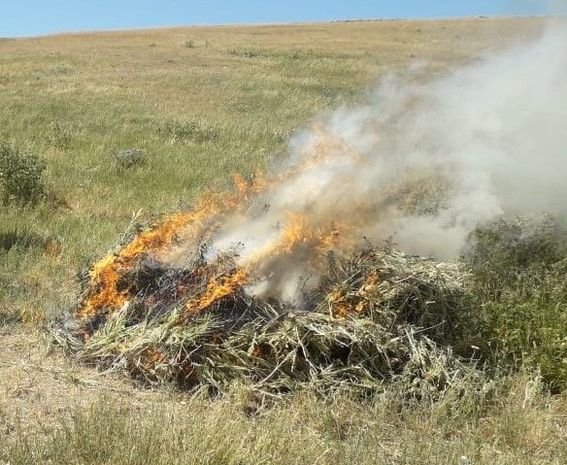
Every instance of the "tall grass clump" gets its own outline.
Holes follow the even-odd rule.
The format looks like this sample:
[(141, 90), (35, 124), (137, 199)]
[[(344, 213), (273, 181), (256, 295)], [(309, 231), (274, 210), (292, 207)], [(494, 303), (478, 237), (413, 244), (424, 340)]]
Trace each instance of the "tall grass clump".
[(511, 381), (507, 395), (500, 395), (491, 413), (481, 419), (473, 415), (448, 416), (440, 405), (405, 406), (398, 403), (396, 393), (391, 391), (363, 403), (343, 395), (324, 400), (308, 391), (297, 393), (270, 408), (261, 408), (251, 415), (246, 390), (236, 386), (225, 399), (212, 399), (199, 395), (179, 401), (146, 401), (142, 406), (125, 396), (118, 399), (107, 395), (90, 405), (73, 407), (68, 418), (54, 423), (52, 419), (44, 419), (43, 434), (32, 434), (16, 424), (14, 439), (0, 449), (0, 461), (14, 465), (34, 463), (81, 464), (180, 464), (310, 464), (335, 465), (356, 463), (361, 465), (452, 464), (491, 465), (496, 463), (514, 465), (566, 463), (567, 453), (563, 420), (549, 421), (554, 417), (559, 420), (559, 409), (551, 405), (548, 395), (542, 392), (537, 379), (521, 376)]

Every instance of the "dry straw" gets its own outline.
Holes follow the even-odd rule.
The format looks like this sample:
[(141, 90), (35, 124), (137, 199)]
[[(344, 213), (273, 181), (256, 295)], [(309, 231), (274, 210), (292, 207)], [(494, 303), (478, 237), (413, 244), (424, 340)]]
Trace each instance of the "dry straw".
[[(173, 291), (182, 283), (194, 286), (191, 292), (198, 292), (206, 283), (191, 283), (192, 269), (170, 269), (143, 259), (126, 278), (138, 293), (116, 313), (85, 321), (72, 312), (53, 326), (52, 332), (56, 340), (83, 361), (95, 364), (107, 370), (119, 370), (150, 384), (174, 383), (178, 387), (193, 389), (205, 386), (213, 393), (224, 392), (233, 382), (246, 382), (252, 390), (264, 396), (276, 397), (303, 387), (310, 387), (323, 395), (344, 390), (364, 397), (382, 391), (387, 383), (398, 383), (410, 398), (436, 397), (462, 381), (481, 377), (472, 364), (461, 361), (450, 349), (456, 318), (466, 300), (463, 282), (467, 275), (458, 264), (448, 264), (406, 255), (389, 245), (379, 249), (371, 248), (347, 257), (328, 253), (326, 269), (318, 289), (306, 293), (303, 306), (292, 306), (277, 300), (250, 297), (240, 288), (218, 300), (202, 311), (187, 318), (186, 309), (191, 293), (176, 297)], [(224, 273), (234, 272), (235, 263), (226, 257)]]

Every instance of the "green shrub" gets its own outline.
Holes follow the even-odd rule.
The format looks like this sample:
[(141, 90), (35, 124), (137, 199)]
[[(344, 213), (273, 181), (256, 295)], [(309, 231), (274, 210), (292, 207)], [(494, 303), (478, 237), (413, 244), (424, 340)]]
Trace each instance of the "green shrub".
[(545, 268), (561, 260), (566, 256), (567, 246), (567, 238), (566, 231), (559, 222), (550, 216), (546, 215), (541, 217), (529, 217), (503, 218), (477, 229), (472, 235), (469, 248), (466, 252), (464, 257), (471, 267), (477, 280), (486, 284), (495, 283), (501, 286), (504, 283), (513, 284), (521, 273), (534, 268)]
[(6, 204), (13, 202), (21, 204), (26, 204), (35, 203), (44, 196), (43, 173), (45, 169), (45, 164), (37, 155), (30, 153), (22, 153), (15, 147), (5, 144), (0, 144), (0, 186), (2, 201)]
[(199, 144), (217, 141), (220, 135), (219, 129), (211, 125), (205, 121), (193, 119), (186, 120), (175, 120), (167, 121), (158, 128), (158, 133), (166, 136), (170, 138), (170, 143), (174, 143), (179, 141), (190, 142)]
[(131, 148), (118, 151), (114, 156), (116, 161), (121, 167), (126, 168), (130, 168), (141, 165), (145, 163), (145, 158), (144, 153), (141, 149)]
[(483, 306), (483, 313), (486, 326), (486, 335), (496, 353), (513, 364), (526, 364), (539, 370), (552, 389), (559, 391), (567, 389), (567, 284), (565, 280), (567, 261), (561, 267), (543, 272), (525, 274), (516, 286), (505, 288), (498, 299), (485, 302)]
[(485, 343), (485, 354), (496, 362), (514, 366), (526, 365), (539, 369), (550, 387), (558, 392), (567, 388), (567, 282), (565, 278), (567, 271), (566, 234), (560, 223), (548, 216), (540, 218), (501, 220), (475, 232), (473, 244), (465, 257), (472, 269), (472, 285), (477, 307), (480, 311), (476, 322), (471, 322), (471, 329), (480, 334), (480, 340)]

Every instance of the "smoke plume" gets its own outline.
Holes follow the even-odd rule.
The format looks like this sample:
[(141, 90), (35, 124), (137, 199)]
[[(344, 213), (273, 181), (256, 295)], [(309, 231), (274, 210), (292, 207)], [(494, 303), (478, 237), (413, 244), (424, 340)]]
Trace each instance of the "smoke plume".
[[(296, 300), (300, 286), (317, 284), (317, 259), (330, 249), (353, 248), (367, 240), (378, 243), (391, 237), (405, 252), (447, 259), (458, 254), (475, 228), (502, 215), (547, 211), (560, 217), (566, 212), (567, 172), (567, 30), (565, 21), (558, 20), (536, 42), (514, 48), (457, 70), (450, 75), (425, 83), (411, 77), (390, 76), (369, 96), (368, 103), (354, 108), (343, 108), (323, 117), (292, 139), (286, 161), (269, 176), (258, 178), (244, 189), (238, 206), (217, 216), (213, 228), (206, 222), (200, 225), (208, 231), (208, 261), (214, 260), (230, 249), (238, 251), (238, 265), (249, 275), (248, 292), (257, 295), (272, 294), (287, 300)], [(172, 257), (187, 256), (187, 248), (180, 247)]]

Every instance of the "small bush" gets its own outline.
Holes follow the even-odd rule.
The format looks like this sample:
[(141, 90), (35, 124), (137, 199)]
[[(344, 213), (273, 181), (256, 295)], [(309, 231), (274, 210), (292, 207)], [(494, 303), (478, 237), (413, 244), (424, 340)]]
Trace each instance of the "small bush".
[(45, 164), (37, 155), (30, 153), (22, 153), (15, 147), (5, 144), (0, 144), (0, 187), (3, 204), (7, 204), (13, 202), (21, 204), (31, 204), (35, 203), (44, 196), (43, 173), (45, 169)]
[(188, 120), (175, 120), (166, 122), (158, 128), (157, 132), (170, 138), (170, 143), (181, 141), (197, 143), (215, 142), (219, 137), (220, 131), (205, 121), (190, 119)]
[(121, 150), (115, 154), (115, 159), (120, 166), (124, 168), (130, 168), (141, 165), (145, 163), (145, 156), (143, 151), (139, 149), (133, 148)]
[(187, 40), (186, 42), (185, 40), (184, 47), (187, 48), (195, 48), (195, 44), (194, 44), (193, 40)]
[(258, 50), (251, 49), (245, 50), (243, 50), (232, 48), (228, 50), (228, 54), (232, 56), (235, 56), (249, 58), (257, 58), (262, 56), (262, 52)]

